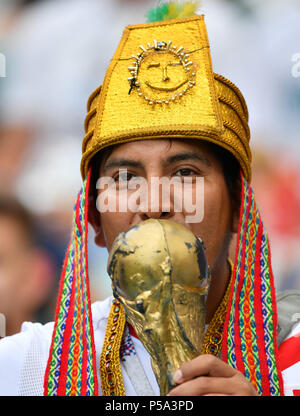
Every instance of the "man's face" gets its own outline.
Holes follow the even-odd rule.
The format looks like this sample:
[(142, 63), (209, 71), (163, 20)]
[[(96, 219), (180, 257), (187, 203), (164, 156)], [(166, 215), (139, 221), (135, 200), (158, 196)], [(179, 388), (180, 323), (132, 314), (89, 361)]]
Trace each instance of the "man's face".
[[(115, 239), (120, 232), (124, 232), (141, 222), (150, 218), (165, 219), (183, 224), (191, 230), (196, 236), (201, 237), (205, 244), (207, 257), (212, 270), (218, 263), (228, 249), (229, 234), (233, 231), (233, 218), (231, 202), (221, 165), (208, 146), (203, 142), (192, 140), (154, 140), (135, 141), (115, 146), (111, 153), (104, 155), (100, 168), (99, 177), (108, 177), (113, 178), (116, 184), (116, 195), (121, 194), (129, 181), (141, 176), (148, 186), (148, 205), (136, 212), (129, 210), (125, 212), (97, 212), (98, 219), (93, 224), (96, 231), (96, 241), (99, 246), (106, 246), (109, 251)], [(171, 192), (168, 213), (164, 208), (163, 198), (159, 198), (158, 205), (158, 212), (154, 212), (151, 208), (151, 181), (153, 177), (160, 178), (165, 177), (170, 179), (175, 178), (183, 183), (184, 178), (191, 178), (191, 183), (186, 187), (193, 201), (196, 201), (197, 187), (197, 178), (204, 178), (204, 216), (200, 222), (187, 222), (186, 217), (191, 215), (191, 212), (186, 212), (184, 202), (182, 205), (183, 209), (178, 213), (174, 208), (174, 193)], [(126, 175), (120, 175), (120, 169), (128, 171)], [(98, 199), (105, 190), (101, 188), (98, 192)], [(127, 189), (128, 199), (134, 191)]]

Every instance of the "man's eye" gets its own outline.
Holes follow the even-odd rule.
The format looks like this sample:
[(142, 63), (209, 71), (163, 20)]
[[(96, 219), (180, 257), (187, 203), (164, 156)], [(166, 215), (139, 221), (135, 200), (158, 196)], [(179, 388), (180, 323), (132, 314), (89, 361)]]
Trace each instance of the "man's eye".
[(128, 172), (122, 172), (120, 173), (119, 173), (113, 178), (115, 182), (126, 182), (130, 181), (133, 177), (134, 175)]
[(189, 176), (195, 174), (195, 171), (191, 170), (193, 169), (183, 168), (185, 169), (181, 169), (176, 172), (176, 176)]

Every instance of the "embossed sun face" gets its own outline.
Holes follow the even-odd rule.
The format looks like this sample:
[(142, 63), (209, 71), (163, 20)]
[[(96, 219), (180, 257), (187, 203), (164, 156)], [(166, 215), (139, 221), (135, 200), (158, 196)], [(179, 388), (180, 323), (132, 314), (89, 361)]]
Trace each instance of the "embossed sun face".
[(148, 87), (156, 91), (167, 92), (171, 92), (175, 91), (188, 82), (188, 77), (180, 60), (172, 54), (167, 52), (163, 53), (150, 54), (141, 64), (139, 80), (140, 80), (142, 86), (143, 82)]
[(171, 40), (167, 43), (154, 41), (152, 46), (149, 42), (147, 48), (140, 46), (141, 52), (132, 57), (136, 60), (128, 69), (132, 76), (128, 78), (130, 85), (129, 93), (131, 93), (132, 89), (136, 88), (139, 96), (145, 99), (150, 105), (157, 104), (168, 104), (179, 99), (184, 95), (195, 85), (196, 69), (196, 65), (190, 60), (189, 55), (182, 46), (178, 48), (172, 45)]

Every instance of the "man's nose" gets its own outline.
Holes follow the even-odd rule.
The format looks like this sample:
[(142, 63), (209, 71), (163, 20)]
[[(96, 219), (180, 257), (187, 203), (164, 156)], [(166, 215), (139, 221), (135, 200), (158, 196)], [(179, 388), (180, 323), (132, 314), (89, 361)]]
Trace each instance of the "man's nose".
[(140, 216), (143, 217), (142, 220), (153, 219), (167, 219), (171, 217), (172, 216), (170, 212), (163, 211), (161, 212), (153, 212), (150, 211), (146, 212), (140, 213)]
[(142, 220), (153, 219), (170, 219), (174, 214), (174, 196), (172, 192), (163, 192), (163, 187), (160, 186), (159, 189), (154, 190), (149, 184), (148, 189), (148, 196), (147, 201), (140, 205), (140, 209), (138, 213)]
[(148, 208), (144, 209), (141, 208), (138, 214), (143, 219), (141, 220), (154, 219), (167, 219), (171, 218), (174, 214), (173, 203), (172, 205), (171, 200), (169, 206), (166, 205), (168, 204), (163, 204), (163, 202), (159, 202), (159, 205), (156, 207), (152, 207), (150, 202), (149, 202), (147, 207)]

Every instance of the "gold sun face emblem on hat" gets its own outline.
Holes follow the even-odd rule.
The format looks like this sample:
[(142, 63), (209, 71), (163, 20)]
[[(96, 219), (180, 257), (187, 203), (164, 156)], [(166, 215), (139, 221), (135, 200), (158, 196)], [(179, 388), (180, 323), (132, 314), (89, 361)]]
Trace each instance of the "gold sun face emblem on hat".
[(129, 95), (134, 87), (136, 88), (139, 96), (145, 99), (150, 105), (157, 104), (168, 104), (179, 99), (191, 89), (195, 85), (196, 65), (190, 60), (189, 55), (182, 46), (180, 47), (172, 46), (172, 42), (157, 42), (155, 39), (153, 44), (148, 43), (148, 47), (140, 46), (141, 52), (132, 56), (136, 61), (128, 68), (132, 76), (128, 78), (130, 85)]

